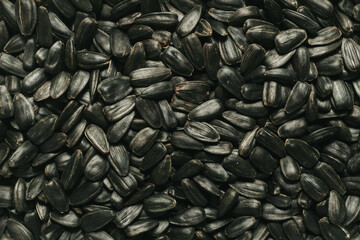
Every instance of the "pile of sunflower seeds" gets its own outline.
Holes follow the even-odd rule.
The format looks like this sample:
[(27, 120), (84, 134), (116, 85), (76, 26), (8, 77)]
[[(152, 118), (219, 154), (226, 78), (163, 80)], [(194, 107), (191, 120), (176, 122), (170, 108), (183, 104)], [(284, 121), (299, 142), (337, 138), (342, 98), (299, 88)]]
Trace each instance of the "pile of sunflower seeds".
[(0, 0), (0, 235), (3, 239), (26, 240), (122, 240), (126, 239), (185, 240), (197, 239), (278, 240), (360, 240), (360, 22), (360, 0)]

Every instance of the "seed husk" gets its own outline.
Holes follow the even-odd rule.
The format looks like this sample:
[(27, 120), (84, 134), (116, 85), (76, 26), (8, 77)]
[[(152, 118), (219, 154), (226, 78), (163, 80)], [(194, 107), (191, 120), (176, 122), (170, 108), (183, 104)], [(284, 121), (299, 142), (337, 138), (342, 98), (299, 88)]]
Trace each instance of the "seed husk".
[(111, 210), (100, 210), (96, 211), (90, 212), (82, 216), (80, 220), (80, 224), (82, 229), (86, 232), (95, 231), (101, 228), (114, 219), (115, 215), (115, 213)]
[(193, 226), (204, 221), (205, 219), (205, 213), (203, 209), (199, 207), (193, 207), (191, 208), (185, 209), (169, 219), (170, 223), (179, 226)]
[(92, 145), (101, 152), (101, 153), (106, 154), (109, 152), (109, 144), (107, 140), (106, 136), (103, 130), (99, 127), (93, 124), (92, 124), (85, 128), (85, 135)]
[(64, 213), (68, 211), (69, 207), (69, 205), (66, 194), (60, 182), (56, 179), (52, 179), (44, 185), (43, 191), (47, 199), (55, 209), (61, 213)]

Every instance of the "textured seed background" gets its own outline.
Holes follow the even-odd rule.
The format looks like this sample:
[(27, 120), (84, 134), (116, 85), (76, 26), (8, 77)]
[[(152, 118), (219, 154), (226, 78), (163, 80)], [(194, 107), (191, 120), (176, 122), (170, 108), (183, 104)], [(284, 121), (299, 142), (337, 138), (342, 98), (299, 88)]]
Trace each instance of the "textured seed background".
[(134, 239), (177, 240), (227, 240), (360, 240), (360, 0), (0, 0), (0, 239), (27, 240), (116, 240)]

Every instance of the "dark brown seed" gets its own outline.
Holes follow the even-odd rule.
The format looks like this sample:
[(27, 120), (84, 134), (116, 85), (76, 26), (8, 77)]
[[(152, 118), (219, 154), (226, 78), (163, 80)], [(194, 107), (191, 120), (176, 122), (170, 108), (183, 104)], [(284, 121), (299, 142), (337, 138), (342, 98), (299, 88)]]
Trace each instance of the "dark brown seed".
[(233, 15), (234, 11), (228, 11), (214, 8), (210, 8), (208, 11), (208, 14), (213, 18), (221, 22), (226, 23), (228, 22), (229, 18)]
[(203, 50), (204, 66), (206, 71), (211, 79), (216, 79), (217, 73), (220, 67), (219, 62), (220, 64), (220, 59), (219, 50), (216, 45), (217, 44), (211, 43), (205, 43), (203, 46)]
[(346, 215), (344, 223), (345, 226), (349, 226), (359, 215), (359, 201), (360, 201), (359, 197), (351, 195), (350, 195), (346, 198), (345, 203), (345, 215)]
[(19, 178), (14, 187), (14, 206), (17, 212), (24, 212), (28, 210), (29, 208), (28, 202), (26, 202), (26, 184), (24, 180), (25, 179)]
[(64, 133), (60, 133), (60, 132), (58, 133), (54, 133), (47, 141), (40, 145), (40, 151), (44, 153), (56, 152), (58, 150), (64, 145), (67, 139), (67, 135)]
[(247, 157), (255, 146), (255, 138), (256, 134), (260, 127), (256, 126), (255, 127), (252, 131), (247, 132), (242, 140), (239, 144), (239, 149), (238, 147), (239, 153), (239, 155), (243, 157)]
[(178, 23), (178, 18), (176, 14), (171, 12), (154, 12), (146, 14), (145, 14), (136, 19), (135, 22), (137, 24), (142, 24), (147, 25), (153, 28), (168, 29), (173, 29)]
[(314, 38), (310, 38), (308, 39), (308, 43), (313, 46), (324, 45), (326, 45), (336, 41), (341, 37), (342, 33), (337, 27), (333, 26), (329, 27), (328, 27), (321, 29), (322, 30), (318, 31), (318, 35)]

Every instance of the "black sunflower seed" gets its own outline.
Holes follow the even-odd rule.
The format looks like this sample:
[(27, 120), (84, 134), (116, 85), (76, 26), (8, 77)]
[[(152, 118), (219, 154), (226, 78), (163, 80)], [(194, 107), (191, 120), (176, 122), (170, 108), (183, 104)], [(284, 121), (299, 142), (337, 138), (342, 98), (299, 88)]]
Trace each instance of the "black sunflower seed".
[(148, 212), (154, 214), (162, 214), (171, 210), (175, 208), (177, 203), (175, 199), (170, 196), (165, 194), (159, 193), (145, 199), (143, 203), (144, 205), (144, 209)]
[(184, 227), (189, 226), (193, 226), (204, 221), (205, 219), (205, 213), (203, 209), (199, 207), (194, 207), (186, 209), (185, 209), (169, 219), (170, 223), (178, 226), (182, 226)]
[(194, 68), (187, 58), (178, 50), (176, 48), (169, 46), (166, 50), (161, 53), (161, 59), (164, 64), (170, 68), (174, 72), (181, 75), (187, 76), (191, 76), (194, 70)]
[(232, 184), (229, 184), (229, 186), (239, 193), (239, 194), (249, 198), (261, 199), (265, 197), (268, 187), (266, 183), (264, 181), (255, 179), (257, 180), (253, 181), (254, 182), (239, 182), (239, 181)]
[(37, 22), (37, 8), (36, 4), (34, 0), (19, 0), (15, 2), (15, 12), (17, 13), (16, 18), (17, 24), (21, 33), (25, 36), (27, 36), (31, 35), (34, 29)]
[(301, 175), (300, 184), (301, 182), (302, 187), (307, 194), (316, 201), (321, 201), (326, 197), (329, 192), (329, 190), (326, 184), (320, 179), (310, 174), (305, 174), (305, 173)]
[(101, 153), (106, 154), (109, 152), (109, 144), (107, 140), (106, 136), (103, 130), (99, 127), (93, 124), (90, 125), (85, 128), (85, 135), (92, 145), (101, 152)]
[(1, 14), (4, 21), (12, 30), (17, 31), (18, 31), (17, 20), (15, 8), (15, 4), (7, 0), (6, 0), (2, 2), (1, 1), (0, 10)]
[(271, 174), (278, 164), (277, 160), (271, 156), (271, 154), (261, 147), (255, 147), (250, 154), (249, 158), (251, 163), (258, 169), (263, 172), (267, 174)]
[(137, 205), (135, 205), (123, 208), (123, 209), (116, 213), (116, 217), (115, 217), (114, 222), (118, 228), (124, 228), (130, 224), (141, 212), (143, 208), (143, 205), (139, 204)]
[[(226, 191), (221, 197), (219, 203), (219, 205), (217, 211), (217, 216), (218, 218), (222, 218), (234, 207), (237, 202), (238, 197), (238, 193), (234, 190), (231, 188), (230, 188), (226, 190)], [(211, 228), (210, 226), (207, 227)]]
[(7, 231), (9, 232), (10, 236), (14, 238), (15, 239), (20, 239), (29, 240), (34, 239), (34, 237), (30, 230), (20, 222), (15, 219), (11, 218), (10, 218), (8, 219), (7, 220)]
[(277, 35), (275, 39), (275, 43), (276, 47), (280, 54), (286, 54), (300, 45), (307, 39), (307, 35), (305, 30), (299, 29), (291, 29), (286, 31), (285, 31)]
[(157, 220), (151, 219), (146, 219), (144, 220), (140, 220), (126, 227), (125, 230), (126, 235), (131, 237), (132, 236), (136, 236), (145, 232), (147, 232), (153, 229), (158, 226), (159, 222)]
[(111, 210), (99, 210), (97, 211), (89, 212), (81, 217), (80, 222), (81, 228), (86, 232), (95, 231), (100, 229), (107, 224), (112, 221), (115, 217), (115, 213)]
[(51, 180), (44, 185), (43, 191), (47, 199), (55, 209), (61, 213), (67, 212), (69, 208), (69, 205), (66, 194), (60, 182), (56, 178)]
[(197, 5), (188, 12), (179, 23), (179, 24), (177, 27), (177, 33), (181, 36), (185, 36), (192, 32), (192, 31), (196, 26), (199, 20), (201, 15), (202, 9), (201, 5)]
[(320, 155), (317, 149), (312, 147), (306, 142), (302, 140), (298, 139), (293, 139), (289, 138), (291, 139), (287, 139), (285, 143), (285, 147), (290, 156), (292, 157), (301, 165), (308, 168), (313, 168), (317, 163), (320, 156)]
[(84, 181), (75, 188), (72, 192), (69, 197), (69, 204), (73, 206), (81, 205), (86, 203), (95, 197), (101, 192), (103, 187), (103, 183), (101, 182), (92, 182)]
[(250, 228), (255, 224), (255, 218), (253, 217), (239, 217), (235, 219), (226, 227), (225, 232), (226, 236), (232, 238), (236, 237), (240, 235)]
[(25, 70), (24, 70), (22, 62), (18, 59), (6, 53), (1, 53), (0, 56), (0, 69), (1, 69), (6, 72), (10, 73), (19, 77), (24, 77), (29, 73)]

